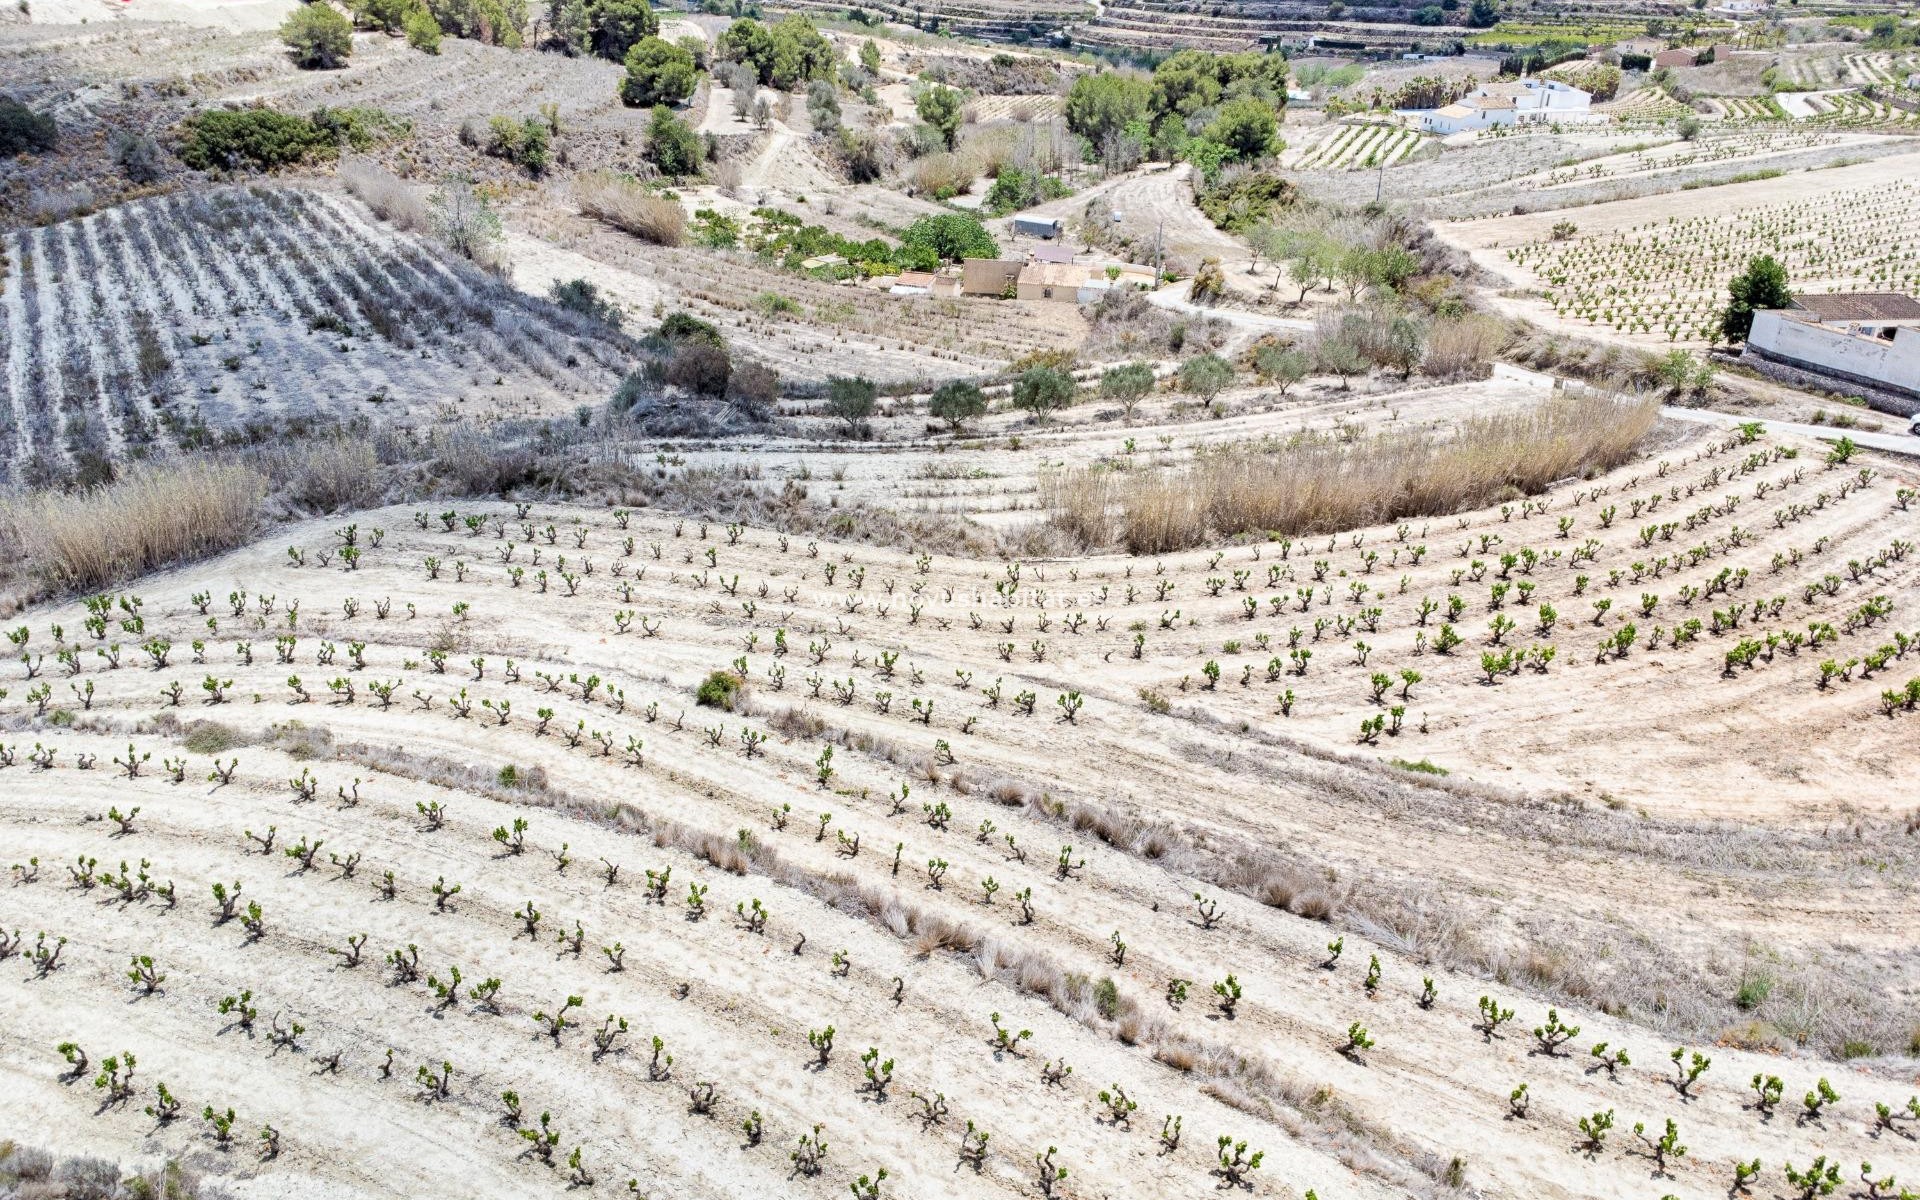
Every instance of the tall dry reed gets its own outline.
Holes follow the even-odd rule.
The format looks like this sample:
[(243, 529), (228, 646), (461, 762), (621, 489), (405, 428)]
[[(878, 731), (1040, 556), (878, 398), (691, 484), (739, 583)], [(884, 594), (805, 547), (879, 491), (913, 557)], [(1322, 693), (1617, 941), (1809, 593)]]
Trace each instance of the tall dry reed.
[(685, 240), (686, 213), (677, 200), (657, 195), (635, 180), (603, 171), (581, 173), (573, 182), (573, 195), (582, 213), (644, 240), (666, 246), (678, 246)]
[(251, 466), (199, 461), (168, 465), (144, 465), (131, 468), (118, 481), (80, 493), (41, 492), (10, 502), (0, 513), (0, 529), (18, 552), (49, 585), (64, 589), (94, 589), (174, 563), (216, 553), (244, 543), (251, 536), (266, 489), (266, 479)]
[(1043, 493), (1068, 531), (1094, 542), (1111, 521), (1121, 545), (1134, 554), (1162, 553), (1192, 547), (1212, 538), (1266, 532), (1290, 535), (1336, 531), (1407, 518), (1456, 512), (1493, 503), (1503, 495), (1538, 492), (1557, 480), (1623, 464), (1657, 419), (1656, 400), (1562, 395), (1530, 408), (1466, 421), (1450, 439), (1427, 434), (1393, 434), (1350, 443), (1329, 435), (1298, 438), (1275, 448), (1241, 445), (1210, 452), (1185, 469), (1096, 479), (1088, 471), (1070, 471), (1045, 481)]

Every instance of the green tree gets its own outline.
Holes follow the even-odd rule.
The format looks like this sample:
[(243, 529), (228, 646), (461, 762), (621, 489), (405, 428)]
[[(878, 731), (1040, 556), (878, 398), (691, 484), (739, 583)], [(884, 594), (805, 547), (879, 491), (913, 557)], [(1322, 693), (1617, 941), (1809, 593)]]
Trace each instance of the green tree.
[(410, 45), (430, 55), (439, 55), (442, 31), (433, 15), (423, 6), (418, 6), (409, 11), (404, 20), (405, 34)]
[(1752, 326), (1754, 313), (1759, 310), (1785, 308), (1792, 300), (1786, 268), (1771, 255), (1762, 253), (1751, 258), (1745, 270), (1729, 282), (1730, 302), (1721, 315), (1719, 329), (1721, 336), (1731, 343), (1746, 340)]
[(1109, 368), (1101, 376), (1099, 390), (1102, 397), (1120, 403), (1126, 419), (1130, 421), (1139, 402), (1152, 391), (1155, 381), (1153, 369), (1148, 363), (1132, 362)]
[(655, 36), (645, 36), (634, 42), (625, 54), (626, 75), (621, 82), (619, 92), (622, 102), (631, 107), (670, 105), (681, 101), (693, 93), (697, 80), (697, 69), (692, 55), (686, 50)]
[(806, 17), (797, 13), (788, 15), (773, 26), (771, 32), (771, 60), (763, 80), (779, 90), (789, 91), (810, 79), (832, 79), (835, 69), (835, 55), (831, 46)]
[(953, 380), (942, 385), (932, 393), (929, 403), (929, 415), (948, 424), (953, 431), (958, 432), (966, 421), (982, 416), (987, 411), (987, 401), (981, 389), (971, 381)]
[(393, 33), (402, 29), (409, 15), (421, 7), (421, 0), (365, 0), (361, 3), (350, 3), (349, 7), (355, 18), (363, 27)]
[(1437, 4), (1423, 5), (1415, 11), (1412, 18), (1414, 24), (1424, 26), (1438, 26), (1445, 23), (1445, 11)]
[(1207, 127), (1204, 135), (1207, 140), (1224, 145), (1234, 158), (1252, 160), (1266, 157), (1278, 149), (1278, 124), (1273, 108), (1263, 101), (1252, 97), (1242, 97), (1221, 105), (1215, 118)]
[(1283, 397), (1289, 388), (1306, 378), (1310, 371), (1312, 363), (1308, 355), (1297, 349), (1268, 344), (1260, 347), (1255, 351), (1253, 362), (1254, 370), (1264, 380), (1276, 385)]
[(877, 75), (881, 65), (881, 54), (876, 44), (872, 39), (864, 41), (859, 51), (859, 60), (862, 67), (871, 75)]
[(1187, 49), (1175, 53), (1155, 67), (1153, 78), (1153, 105), (1158, 111), (1190, 116), (1219, 103), (1222, 91), (1218, 56), (1201, 50)]
[(588, 6), (591, 51), (597, 56), (616, 62), (624, 61), (631, 47), (644, 39), (657, 35), (659, 22), (646, 0), (596, 0)]
[(872, 380), (862, 377), (836, 377), (829, 378), (828, 385), (827, 413), (846, 424), (849, 434), (857, 436), (863, 432), (876, 407), (877, 388)]
[(741, 18), (728, 27), (719, 39), (718, 52), (722, 59), (747, 65), (756, 72), (761, 83), (768, 83), (773, 59), (773, 39), (766, 27), (752, 18)]
[(352, 26), (348, 19), (324, 1), (303, 4), (288, 16), (280, 28), (280, 35), (296, 65), (306, 69), (333, 69), (344, 65), (352, 52)]
[(916, 110), (921, 119), (939, 133), (946, 148), (951, 149), (955, 146), (962, 121), (964, 108), (962, 95), (958, 90), (935, 84), (923, 89), (916, 99)]
[(685, 121), (678, 119), (666, 106), (655, 106), (648, 126), (646, 156), (663, 174), (676, 177), (698, 173), (704, 160), (705, 148), (698, 134)]
[(1469, 10), (1468, 24), (1475, 28), (1489, 28), (1498, 22), (1499, 15), (1495, 0), (1472, 0)]
[(840, 127), (842, 115), (837, 89), (833, 83), (827, 80), (813, 80), (807, 88), (807, 106), (809, 117), (815, 132), (832, 133)]
[(903, 232), (901, 242), (906, 249), (928, 251), (938, 260), (957, 261), (966, 258), (996, 258), (999, 252), (997, 244), (978, 220), (964, 214), (948, 213), (919, 218)]
[(1052, 411), (1071, 404), (1075, 391), (1075, 384), (1071, 376), (1064, 372), (1047, 367), (1032, 367), (1023, 372), (1015, 379), (1011, 391), (1013, 406), (1032, 413), (1041, 422), (1047, 421)]
[(1209, 408), (1216, 396), (1233, 382), (1234, 372), (1232, 365), (1217, 355), (1206, 353), (1188, 360), (1181, 366), (1178, 377), (1182, 390), (1200, 397)]
[(1147, 79), (1134, 75), (1108, 71), (1078, 77), (1069, 91), (1064, 111), (1068, 129), (1086, 139), (1096, 153), (1102, 148), (1110, 137), (1119, 137), (1130, 123), (1148, 118), (1152, 110), (1153, 86)]

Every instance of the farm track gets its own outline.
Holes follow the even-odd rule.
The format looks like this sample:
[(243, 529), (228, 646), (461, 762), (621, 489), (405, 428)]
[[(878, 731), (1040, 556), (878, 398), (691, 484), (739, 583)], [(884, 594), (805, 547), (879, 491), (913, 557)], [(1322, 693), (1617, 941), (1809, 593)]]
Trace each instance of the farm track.
[[(1268, 1151), (1264, 1181), (1349, 1196), (1419, 1194), (1456, 1154), (1483, 1195), (1640, 1196), (1648, 1164), (1620, 1149), (1590, 1160), (1567, 1151), (1574, 1117), (1617, 1106), (1623, 1121), (1679, 1118), (1692, 1152), (1660, 1186), (1688, 1198), (1720, 1194), (1733, 1159), (1897, 1158), (1866, 1134), (1870, 1100), (1904, 1103), (1905, 1090), (1865, 1069), (1719, 1048), (1700, 1098), (1682, 1105), (1661, 1079), (1682, 1028), (1656, 1033), (1560, 994), (1565, 1019), (1635, 1054), (1618, 1081), (1524, 1051), (1557, 978), (1667, 1025), (1716, 1019), (1694, 999), (1657, 1016), (1634, 1000), (1663, 975), (1676, 1001), (1702, 972), (1730, 988), (1749, 938), (1790, 961), (1822, 953), (1829, 987), (1912, 986), (1913, 855), (1882, 829), (1898, 788), (1862, 766), (1818, 788), (1850, 795), (1883, 865), (1864, 864), (1793, 792), (1756, 807), (1740, 765), (1828, 771), (1912, 718), (1871, 716), (1872, 681), (1814, 690), (1807, 653), (1719, 678), (1728, 633), (1593, 663), (1589, 643), (1623, 626), (1628, 599), (1739, 566), (1752, 574), (1739, 596), (1791, 593), (1778, 627), (1833, 620), (1880, 593), (1906, 629), (1920, 581), (1911, 555), (1805, 603), (1794, 587), (1884, 546), (1899, 468), (1834, 500), (1851, 473), (1779, 454), (1808, 443), (1697, 435), (1644, 463), (1550, 493), (1551, 511), (1429, 523), (1421, 562), (1385, 567), (1373, 666), (1419, 664), (1434, 731), (1351, 752), (1368, 672), (1324, 642), (1285, 719), (1220, 644), (1311, 620), (1263, 609), (1308, 580), (1312, 558), (1366, 579), (1351, 539), (1267, 549), (1025, 564), (1008, 603), (1002, 565), (784, 539), (639, 513), (625, 530), (605, 512), (483, 504), (472, 536), (392, 509), (358, 515), (359, 567), (321, 566), (340, 521), (291, 529), (305, 568), (266, 546), (144, 581), (137, 633), (172, 641), (169, 665), (43, 667), (74, 727), (34, 719), (15, 665), (0, 825), (15, 855), (41, 858), (40, 881), (0, 892), (0, 926), (69, 935), (63, 969), (35, 982), (13, 961), (0, 978), (16, 1020), (0, 1036), (0, 1066), (37, 1140), (110, 1153), (143, 1136), (150, 1122), (56, 1081), (55, 1041), (139, 1053), (142, 1077), (281, 1129), (288, 1150), (260, 1175), (359, 1192), (428, 1190), (453, 1169), (475, 1197), (558, 1187), (498, 1119), (497, 1091), (514, 1087), (612, 1187), (629, 1175), (675, 1180), (673, 1195), (831, 1194), (883, 1164), (900, 1196), (1013, 1194), (1029, 1187), (1031, 1156), (1054, 1144), (1081, 1192), (1205, 1190), (1213, 1136), (1228, 1132)], [(1455, 538), (1550, 550), (1596, 543), (1596, 578), (1639, 558), (1638, 527), (1683, 516), (1709, 558), (1650, 583), (1596, 586), (1617, 600), (1596, 629), (1562, 564), (1526, 577), (1567, 612), (1552, 669), (1481, 684), (1470, 655), (1413, 655), (1415, 598), (1457, 591)], [(1834, 1079), (1847, 1104), (1820, 1124), (1760, 1123), (1739, 1086), (1754, 1071)], [(1254, 852), (1295, 898), (1322, 889), (1349, 931), (1338, 971), (1319, 969), (1330, 928), (1241, 894), (1232, 874)], [(503, 979), (498, 1015), (436, 1005), (423, 983), (394, 984), (378, 957), (410, 942), (427, 972)], [(177, 882), (176, 911), (70, 887), (63, 866), (82, 854)], [(1709, 711), (1664, 727), (1654, 746), (1672, 794), (1622, 756), (1638, 713), (1710, 695)], [(310, 1026), (296, 1051), (224, 1027), (214, 1001), (243, 987), (270, 1014)], [(355, 879), (248, 852), (242, 829), (364, 856)], [(1379, 758), (1429, 756), (1469, 773), (1499, 744), (1518, 792), (1407, 775)], [(209, 884), (240, 879), (268, 922), (258, 943), (207, 916)], [(745, 652), (750, 699), (734, 716), (695, 706), (692, 684)], [(1138, 1015), (1110, 1023), (1056, 972), (1112, 977)], [(1467, 927), (1511, 972), (1497, 982), (1439, 967)], [(790, 1178), (786, 1150), (817, 1121), (833, 1147), (822, 1177)], [(1521, 1026), (1489, 1043), (1473, 1032), (1474, 998), (1490, 990), (1520, 1010)], [(1552, 800), (1584, 777), (1652, 809), (1651, 817)], [(863, 1098), (856, 1056), (869, 1045), (898, 1060), (889, 1099)], [(955, 1172), (953, 1149), (968, 1118), (995, 1135), (983, 1173)], [(130, 1001), (122, 964), (137, 950), (171, 975), (161, 995)], [(1132, 1130), (1098, 1121), (1094, 1092), (1117, 1081), (1142, 1104)], [(35, 654), (87, 614), (65, 605), (24, 615)], [(587, 1000), (555, 1049), (529, 1017), (570, 993)], [(587, 1035), (609, 1011), (631, 1021), (626, 1052), (593, 1062)], [(1207, 988), (1232, 970), (1247, 994), (1232, 1023), (1208, 1016)], [(987, 1047), (992, 1011), (1035, 1036), (1018, 1058)], [(940, 951), (934, 916), (979, 930), (993, 949)], [(420, 1102), (414, 1067), (454, 1063), (450, 1099)], [(1361, 1066), (1332, 1050), (1356, 1018), (1380, 1040)], [(924, 1133), (908, 1090), (944, 1092), (953, 1115)], [(1151, 1134), (1165, 1112), (1184, 1114), (1188, 1144), (1158, 1157)], [(186, 1120), (152, 1144), (219, 1162)], [(814, 1072), (803, 1033), (834, 1024), (834, 1060)], [(1153, 1060), (1179, 1034), (1201, 1055), (1191, 1075)], [(1289, 1081), (1217, 1070), (1232, 1045)], [(154, 758), (130, 781), (105, 765), (131, 741)], [(1506, 1092), (1525, 1078), (1536, 1099), (1527, 1121), (1506, 1121)], [(1200, 930), (1188, 895), (1221, 896), (1226, 923)], [(368, 962), (347, 970), (326, 951), (365, 930)], [(1851, 627), (1820, 654), (1849, 655), (1888, 635)], [(527, 818), (528, 852), (508, 855), (487, 834)], [(653, 1034), (676, 1056), (669, 1082), (646, 1079)], [(686, 1087), (717, 1084), (715, 1118), (687, 1114)], [(1208, 657), (1226, 668), (1217, 692), (1180, 687)], [(766, 1144), (742, 1149), (736, 1123), (754, 1109), (766, 1119)], [(773, 913), (764, 937), (729, 915), (755, 898)], [(194, 704), (207, 672), (234, 680), (224, 705)], [(671, 867), (666, 906), (646, 903), (643, 871)], [(136, 831), (114, 838), (99, 813), (136, 806)], [(686, 919), (687, 883), (711, 885), (706, 920)], [(1159, 998), (1169, 976), (1196, 981), (1183, 1011)], [(199, 719), (231, 727), (241, 744), (213, 752)], [(446, 803), (446, 828), (422, 833), (416, 803)], [(615, 632), (616, 610), (658, 623), (658, 636)], [(513, 936), (527, 900), (544, 915), (538, 940)], [(426, 891), (440, 877), (465, 889), (439, 914)], [(1052, 868), (1062, 841), (1087, 865), (1068, 881)], [(1051, 701), (1072, 687), (1086, 704), (1070, 726)], [(1373, 952), (1385, 971), (1377, 1000), (1358, 981)], [(1788, 1021), (1787, 984), (1752, 1019)], [(1460, 626), (1478, 649), (1488, 616), (1479, 604)], [(1424, 972), (1440, 993), (1431, 1012), (1411, 1003)], [(1012, 894), (1028, 887), (1037, 919), (1017, 925)], [(1398, 889), (1406, 907), (1360, 906), (1355, 898)], [(1042, 1061), (1073, 1065), (1062, 1087), (1040, 1082)], [(1764, 512), (1803, 504), (1810, 512), (1774, 530)], [(626, 945), (626, 970), (610, 974), (598, 946)], [(1697, 493), (1628, 517), (1669, 486)], [(832, 788), (816, 786), (815, 762), (832, 743)], [(48, 771), (25, 762), (32, 742), (56, 748)], [(224, 788), (203, 777), (230, 757), (241, 767)], [(312, 803), (287, 784), (306, 769), (319, 780)], [(1674, 816), (1698, 808), (1740, 820), (1702, 825)], [(381, 904), (369, 888), (388, 869), (399, 896)], [(1129, 943), (1123, 965), (1103, 959), (1114, 929)], [(1204, 583), (1246, 569), (1253, 592)], [(1146, 656), (1130, 658), (1134, 622), (1151, 630)], [(89, 710), (68, 699), (68, 682), (94, 685)], [(1140, 704), (1140, 687), (1171, 698), (1165, 715)], [(1767, 559), (1791, 549), (1801, 561), (1776, 577)], [(584, 953), (555, 953), (579, 920)], [(158, 697), (170, 681), (190, 695), (178, 710)], [(1361, 547), (1412, 545), (1374, 528)], [(178, 786), (154, 764), (185, 755)], [(1192, 623), (1154, 630), (1175, 605)], [(368, 692), (395, 680), (391, 710)], [(1073, 615), (1111, 622), (1068, 634)]]

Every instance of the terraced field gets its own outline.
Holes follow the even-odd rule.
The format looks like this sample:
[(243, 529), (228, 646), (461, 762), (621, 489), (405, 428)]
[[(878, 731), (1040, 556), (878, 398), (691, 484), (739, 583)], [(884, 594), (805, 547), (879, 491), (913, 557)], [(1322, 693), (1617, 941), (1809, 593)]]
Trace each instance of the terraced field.
[(8, 235), (5, 288), (0, 297), (0, 362), (4, 362), (4, 405), (0, 405), (0, 481), (60, 480), (85, 456), (114, 457), (256, 431), (283, 431), (298, 421), (336, 422), (374, 412), (405, 425), (540, 412), (607, 395), (629, 357), (624, 338), (516, 291), (423, 242), (370, 221), (357, 203), (336, 194), (258, 186), (149, 199), (81, 219)]
[(1300, 170), (1363, 170), (1399, 164), (1414, 154), (1427, 139), (1415, 131), (1392, 125), (1361, 122), (1330, 126), (1296, 147), (1291, 147), (1284, 159), (1284, 164)]
[[(1669, 1194), (1712, 1197), (1755, 1155), (1768, 1183), (1822, 1155), (1906, 1173), (1872, 1105), (1900, 1114), (1912, 1088), (1870, 1059), (1830, 1060), (1844, 1038), (1898, 1056), (1899, 989), (1912, 984), (1913, 859), (1888, 785), (1863, 777), (1848, 824), (1878, 848), (1873, 860), (1768, 802), (1742, 804), (1740, 825), (1688, 816), (1736, 744), (1743, 779), (1816, 762), (1920, 718), (1880, 715), (1873, 697), (1911, 663), (1817, 689), (1813, 660), (1890, 645), (1917, 588), (1913, 553), (1889, 542), (1886, 515), (1908, 471), (1867, 480), (1789, 440), (1694, 435), (1649, 460), (1508, 508), (1422, 525), (1136, 559), (982, 563), (620, 511), (487, 502), (299, 525), (265, 546), (17, 619), (56, 699), (10, 671), (0, 822), (21, 871), (0, 898), (0, 923), (25, 939), (1, 976), (0, 1066), (22, 1139), (115, 1156), (133, 1144), (296, 1193), (432, 1192), (457, 1170), (465, 1196), (517, 1196), (585, 1185), (675, 1196), (836, 1195), (886, 1169), (883, 1195), (1200, 1194), (1238, 1177), (1258, 1191), (1386, 1198), (1463, 1184), (1490, 1196), (1640, 1196), (1653, 1169)], [(1452, 622), (1475, 652), (1439, 653), (1419, 602), (1488, 590)], [(1735, 644), (1812, 624), (1825, 644), (1722, 669)], [(1674, 1119), (1688, 1154), (1575, 1128), (1601, 1112), (1651, 1132)], [(1783, 1115), (1768, 1122), (1744, 1086), (1750, 1074), (1783, 1079)], [(1647, 713), (1706, 705), (1714, 715), (1647, 737)], [(1821, 1078), (1839, 1098), (1811, 1121), (1784, 1115)], [(1354, 750), (1352, 727), (1392, 706), (1395, 732)], [(1556, 800), (1509, 788), (1546, 770), (1577, 794)], [(1413, 698), (1370, 698), (1369, 672), (1401, 672)], [(1826, 885), (1782, 912), (1777, 891), (1812, 869)], [(45, 657), (140, 638), (71, 672)], [(172, 1120), (141, 1115), (161, 1082), (182, 1104)], [(1650, 810), (1580, 803), (1581, 780)], [(1513, 776), (1464, 747), (1491, 741), (1512, 750)], [(737, 698), (706, 707), (695, 689), (717, 671)], [(1505, 641), (1538, 667), (1480, 669)], [(1759, 971), (1769, 986), (1747, 1012), (1732, 997)], [(1318, 652), (1296, 672), (1283, 642)]]

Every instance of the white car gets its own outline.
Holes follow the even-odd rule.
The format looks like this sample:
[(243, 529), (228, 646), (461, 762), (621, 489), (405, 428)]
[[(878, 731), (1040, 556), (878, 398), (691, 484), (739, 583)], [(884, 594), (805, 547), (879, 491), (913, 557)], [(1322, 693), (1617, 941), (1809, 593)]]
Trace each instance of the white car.
[(1920, 436), (1920, 413), (1917, 413), (1910, 422), (1909, 431), (1912, 435)]

